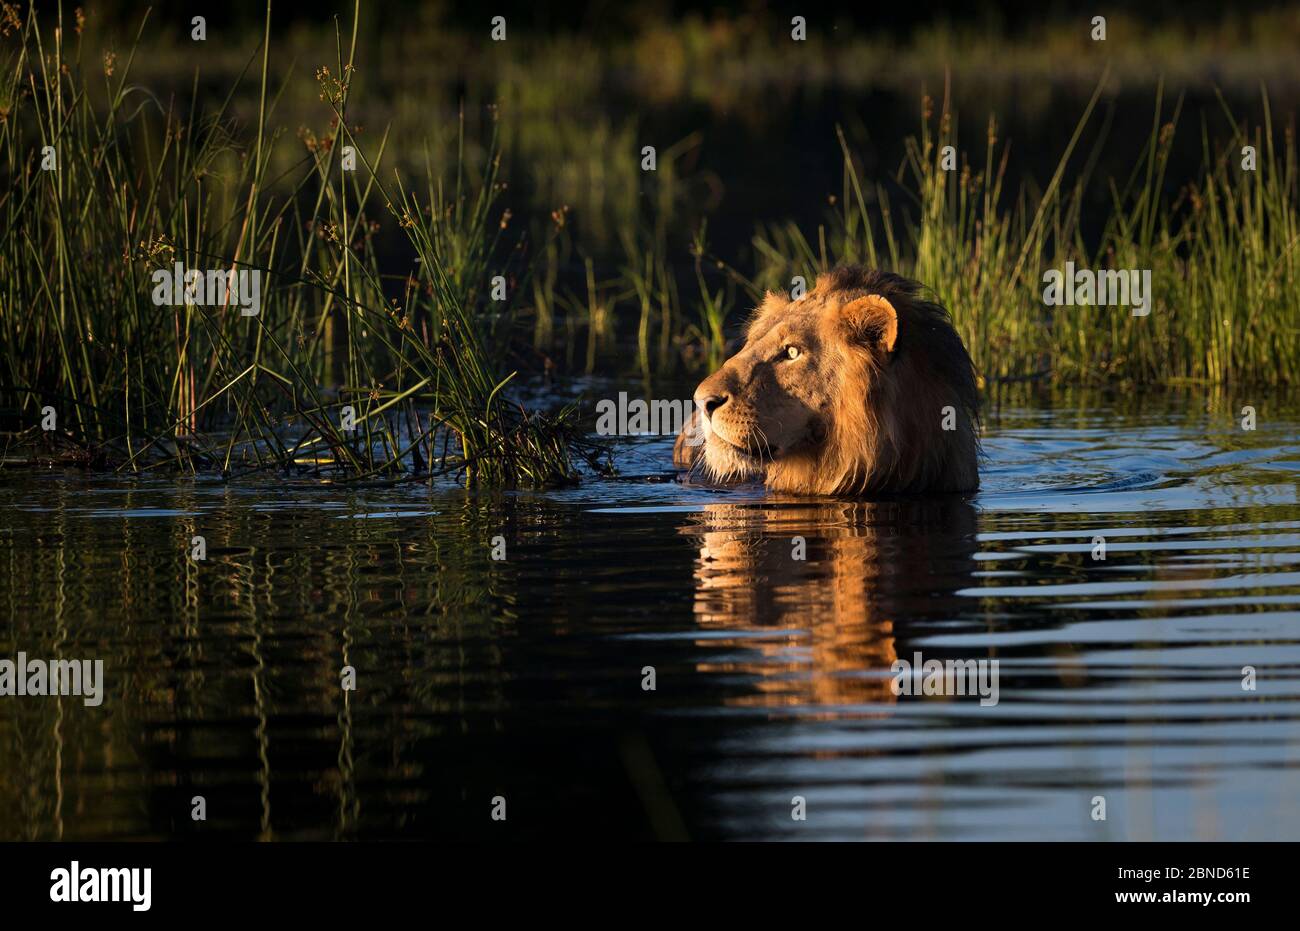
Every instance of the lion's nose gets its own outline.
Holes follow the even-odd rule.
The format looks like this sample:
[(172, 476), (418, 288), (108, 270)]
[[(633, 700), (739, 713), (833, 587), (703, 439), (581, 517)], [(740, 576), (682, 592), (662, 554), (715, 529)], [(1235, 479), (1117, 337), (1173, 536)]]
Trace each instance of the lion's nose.
[(728, 395), (710, 395), (701, 399), (700, 406), (702, 406), (707, 417), (711, 417), (714, 412), (728, 401)]

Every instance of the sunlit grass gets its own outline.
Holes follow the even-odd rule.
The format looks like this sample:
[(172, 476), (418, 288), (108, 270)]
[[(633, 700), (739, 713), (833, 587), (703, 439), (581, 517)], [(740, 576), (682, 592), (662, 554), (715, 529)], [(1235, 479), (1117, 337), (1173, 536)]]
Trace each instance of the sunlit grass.
[[(515, 301), (495, 305), (486, 291), (493, 275), (526, 279), (509, 230), (509, 211), (497, 204), (496, 147), (489, 142), (487, 171), (471, 173), (462, 154), (448, 170), (428, 162), (422, 199), (399, 177), (382, 181), (387, 134), (365, 149), (354, 136), (348, 113), (356, 35), (338, 35), (335, 60), (315, 71), (319, 97), (334, 113), (329, 134), (300, 133), (297, 141), (271, 125), (279, 89), (269, 84), (270, 27), (247, 69), (260, 76), (258, 120), (242, 134), (233, 127), (225, 106), (206, 111), (197, 96), (183, 109), (131, 84), (132, 51), (105, 58), (85, 52), (64, 23), (41, 29), (32, 13), (8, 41), (0, 138), (0, 169), (8, 182), (0, 201), (0, 396), (18, 418), (17, 436), (35, 440), (52, 456), (72, 447), (80, 458), (136, 470), (168, 465), (240, 475), (267, 469), (327, 468), (351, 479), (455, 473), (470, 481), (548, 483), (572, 478), (573, 412), (552, 416), (527, 412), (507, 397), (506, 341)], [(158, 306), (150, 275), (177, 262), (187, 269), (238, 269), (262, 274), (261, 312), (246, 316), (228, 300), (206, 306)], [(401, 276), (381, 271), (374, 242), (382, 217), (408, 235), (414, 264)], [(297, 147), (293, 171), (271, 175), (272, 151)], [(105, 82), (107, 105), (95, 107), (90, 81)], [(344, 145), (355, 166), (342, 167)]]
[[(57, 9), (39, 28), (35, 14), (8, 23), (0, 51), (0, 399), (8, 443), (27, 442), (45, 455), (131, 471), (156, 468), (215, 469), (232, 476), (295, 468), (355, 480), (392, 481), (443, 473), (492, 484), (559, 482), (573, 478), (575, 458), (592, 458), (573, 409), (541, 415), (517, 404), (515, 372), (639, 374), (646, 380), (719, 365), (747, 308), (768, 288), (782, 290), (846, 261), (893, 269), (921, 280), (946, 305), (985, 379), (1075, 382), (1295, 382), (1300, 351), (1296, 149), (1292, 128), (1276, 133), (1266, 98), (1262, 123), (1213, 140), (1180, 124), (1180, 103), (1157, 91), (1147, 146), (1127, 179), (1092, 178), (1090, 153), (1078, 150), (1107, 80), (1103, 76), (1045, 186), (1007, 180), (1007, 147), (990, 117), (983, 152), (959, 152), (952, 171), (941, 163), (958, 136), (952, 100), (927, 101), (901, 173), (889, 184), (867, 178), (842, 132), (843, 180), (826, 221), (811, 231), (791, 222), (764, 223), (744, 253), (713, 255), (703, 220), (682, 231), (696, 208), (678, 165), (704, 141), (697, 131), (660, 144), (655, 172), (641, 171), (637, 134), (628, 122), (595, 121), (585, 133), (537, 118), (535, 111), (564, 97), (556, 82), (532, 87), (517, 61), (508, 98), (525, 116), (503, 119), (495, 107), (438, 124), (414, 147), (410, 125), (363, 128), (355, 118), (357, 21), (336, 25), (333, 56), (299, 75), (281, 70), (268, 24), (233, 85), (214, 104), (195, 73), (184, 96), (137, 85), (138, 45), (93, 51)], [(1150, 316), (1134, 317), (1123, 308), (1044, 306), (1042, 274), (1070, 262), (1081, 268), (1150, 269), (1155, 284)], [(245, 317), (236, 305), (158, 306), (152, 299), (151, 274), (179, 262), (186, 268), (254, 271), (263, 275), (260, 314)], [(710, 56), (757, 41), (751, 33), (691, 24), (644, 39), (663, 54), (639, 58), (639, 68), (704, 69)], [(533, 194), (556, 200), (550, 219), (512, 215), (510, 182), (502, 176), (502, 135), (526, 158)], [(1195, 144), (1204, 164), (1195, 184), (1171, 194), (1163, 181), (1171, 149)], [(317, 99), (312, 125), (290, 130), (278, 116), (281, 102), (305, 83)], [(1111, 194), (1099, 237), (1083, 235), (1084, 195), (1100, 184)], [(603, 65), (595, 59), (546, 70), (594, 95)], [(1240, 166), (1245, 145), (1256, 150), (1255, 171)], [(251, 119), (235, 119), (236, 101), (251, 101)], [(687, 80), (675, 92), (693, 97), (700, 90)], [(570, 39), (566, 55), (592, 50)]]
[[(1005, 189), (1005, 149), (999, 149), (995, 120), (988, 121), (987, 148), (975, 162), (962, 153), (955, 170), (942, 169), (944, 146), (955, 146), (955, 116), (945, 105), (934, 115), (927, 99), (920, 135), (909, 141), (903, 185), (915, 197), (910, 220), (892, 212), (883, 186), (868, 200), (846, 144), (842, 207), (810, 237), (792, 223), (762, 229), (754, 240), (758, 267), (751, 290), (787, 288), (796, 274), (808, 279), (842, 261), (889, 266), (924, 283), (948, 308), (981, 373), (987, 379), (1051, 378), (1064, 381), (1293, 383), (1300, 374), (1300, 260), (1295, 137), (1290, 131), (1277, 148), (1266, 98), (1264, 124), (1214, 145), (1202, 132), (1203, 167), (1198, 181), (1173, 199), (1162, 193), (1165, 167), (1177, 133), (1179, 110), (1157, 94), (1151, 134), (1131, 178), (1121, 186), (1111, 181), (1112, 203), (1100, 240), (1090, 249), (1082, 230), (1084, 184), (1076, 145), (1098, 99), (1099, 85), (1052, 177), (1040, 194), (1026, 185), (1010, 196)], [(1087, 269), (1146, 269), (1152, 271), (1152, 305), (1148, 316), (1133, 316), (1127, 307), (1045, 306), (1043, 274), (1068, 262)], [(1254, 170), (1242, 170), (1242, 149), (1252, 144), (1258, 160)]]

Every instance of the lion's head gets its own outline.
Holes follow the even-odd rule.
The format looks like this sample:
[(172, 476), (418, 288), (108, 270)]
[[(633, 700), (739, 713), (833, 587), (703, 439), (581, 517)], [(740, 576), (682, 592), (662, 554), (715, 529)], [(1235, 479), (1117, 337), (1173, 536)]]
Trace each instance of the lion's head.
[(920, 285), (898, 275), (846, 266), (819, 277), (814, 289), (797, 301), (769, 291), (748, 325), (744, 347), (698, 386), (694, 396), (702, 441), (682, 435), (675, 450), (678, 464), (701, 469), (717, 481), (761, 479), (773, 490), (820, 494), (968, 491), (978, 487), (977, 442), (978, 393), (971, 359), (942, 307), (919, 298)]

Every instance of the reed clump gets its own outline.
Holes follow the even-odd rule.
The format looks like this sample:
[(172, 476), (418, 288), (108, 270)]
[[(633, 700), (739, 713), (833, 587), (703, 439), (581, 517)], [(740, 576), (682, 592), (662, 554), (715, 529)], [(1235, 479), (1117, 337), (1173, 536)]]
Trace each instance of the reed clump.
[[(307, 470), (348, 480), (459, 474), (470, 482), (542, 484), (572, 480), (574, 455), (596, 455), (577, 430), (574, 411), (530, 412), (511, 398), (504, 335), (530, 271), (520, 267), (491, 144), (486, 169), (428, 164), (427, 195), (421, 200), (400, 176), (382, 180), (387, 135), (364, 147), (349, 115), (356, 33), (337, 36), (338, 59), (315, 73), (329, 126), (299, 129), (296, 139), (271, 126), (274, 103), (284, 88), (269, 85), (270, 9), (262, 45), (239, 80), (261, 73), (256, 125), (239, 127), (227, 111), (234, 89), (216, 109), (204, 109), (196, 77), (189, 100), (164, 99), (131, 83), (134, 52), (93, 56), (80, 43), (80, 20), (41, 26), (34, 11), (8, 21), (0, 106), (0, 339), (0, 403), (9, 447), (31, 439), (44, 456), (115, 465), (119, 470), (219, 468), (226, 475)], [(404, 275), (381, 269), (376, 242), (386, 221), (406, 233), (412, 267)], [(271, 175), (272, 151), (297, 147), (293, 171)], [(509, 300), (490, 293), (491, 282), (508, 280)]]
[[(988, 380), (1052, 379), (1072, 383), (1294, 383), (1300, 375), (1300, 218), (1294, 128), (1288, 128), (1278, 146), (1266, 96), (1263, 123), (1250, 132), (1234, 123), (1232, 136), (1214, 146), (1202, 131), (1203, 166), (1199, 180), (1172, 197), (1164, 195), (1164, 172), (1179, 126), (1180, 105), (1166, 118), (1163, 94), (1157, 90), (1152, 130), (1132, 175), (1122, 185), (1110, 181), (1111, 203), (1100, 237), (1090, 244), (1082, 225), (1087, 166), (1070, 176), (1080, 157), (1076, 147), (1106, 81), (1103, 76), (1048, 184), (1038, 193), (1026, 185), (1014, 192), (1005, 191), (1006, 147), (999, 147), (996, 122), (989, 118), (986, 151), (977, 163), (962, 155), (954, 168), (955, 114), (925, 100), (921, 133), (911, 139), (901, 181), (912, 198), (908, 212), (894, 210), (883, 184), (866, 192), (843, 136), (844, 188), (838, 210), (818, 228), (815, 243), (792, 223), (761, 229), (754, 239), (758, 267), (750, 291), (787, 287), (796, 274), (808, 279), (842, 261), (884, 265), (921, 281), (947, 306), (981, 373)], [(1145, 315), (1133, 315), (1128, 306), (1050, 306), (1044, 301), (1046, 271), (1066, 269), (1069, 262), (1076, 269), (1150, 271), (1150, 305)]]
[[(845, 262), (890, 268), (922, 281), (946, 307), (988, 381), (1294, 383), (1300, 373), (1300, 228), (1294, 129), (1276, 132), (1266, 98), (1260, 126), (1232, 125), (1228, 138), (1198, 140), (1204, 166), (1194, 184), (1166, 192), (1165, 169), (1180, 132), (1181, 106), (1157, 91), (1150, 136), (1129, 178), (1094, 180), (1080, 142), (1107, 83), (1104, 74), (1046, 186), (1007, 182), (1008, 149), (990, 118), (983, 153), (956, 153), (956, 116), (949, 103), (924, 100), (921, 125), (892, 184), (865, 179), (842, 131), (843, 182), (826, 220), (811, 232), (792, 222), (763, 223), (747, 255), (715, 256), (684, 169), (704, 139), (693, 131), (659, 152), (656, 172), (640, 170), (634, 127), (599, 124), (595, 148), (617, 150), (606, 170), (558, 163), (532, 174), (546, 196), (598, 199), (603, 207), (516, 217), (501, 166), (499, 135), (512, 131), (493, 111), (436, 128), (437, 141), (395, 159), (390, 128), (367, 132), (355, 117), (357, 16), (346, 34), (336, 25), (333, 60), (313, 71), (318, 123), (289, 132), (275, 116), (292, 74), (273, 82), (269, 9), (261, 44), (223, 98), (201, 93), (198, 72), (184, 94), (161, 95), (132, 82), (145, 15), (129, 48), (115, 52), (83, 48), (80, 14), (39, 19), (4, 6), (0, 40), (0, 441), (38, 459), (121, 469), (216, 469), (229, 476), (304, 471), (348, 481), (397, 481), (445, 474), (488, 485), (572, 481), (581, 462), (605, 468), (574, 407), (531, 411), (522, 405), (518, 373), (639, 374), (647, 380), (713, 368), (728, 354), (745, 306)], [(1043, 273), (1067, 267), (1147, 270), (1151, 275), (1150, 313), (1134, 317), (1124, 307), (1047, 306)], [(1111, 199), (1098, 235), (1084, 233), (1084, 194), (1106, 183)], [(534, 161), (577, 145), (570, 129), (534, 130)], [(232, 101), (249, 99), (252, 86), (256, 116), (237, 119)], [(207, 282), (202, 294), (187, 291), (189, 271)], [(614, 234), (614, 255), (593, 246)]]

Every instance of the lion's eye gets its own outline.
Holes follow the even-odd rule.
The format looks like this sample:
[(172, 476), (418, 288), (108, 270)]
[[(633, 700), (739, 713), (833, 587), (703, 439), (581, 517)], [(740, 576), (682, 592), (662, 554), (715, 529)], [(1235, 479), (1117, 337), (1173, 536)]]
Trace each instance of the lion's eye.
[(801, 354), (801, 350), (795, 346), (792, 345), (785, 347), (784, 352), (785, 357), (791, 360), (798, 359)]

